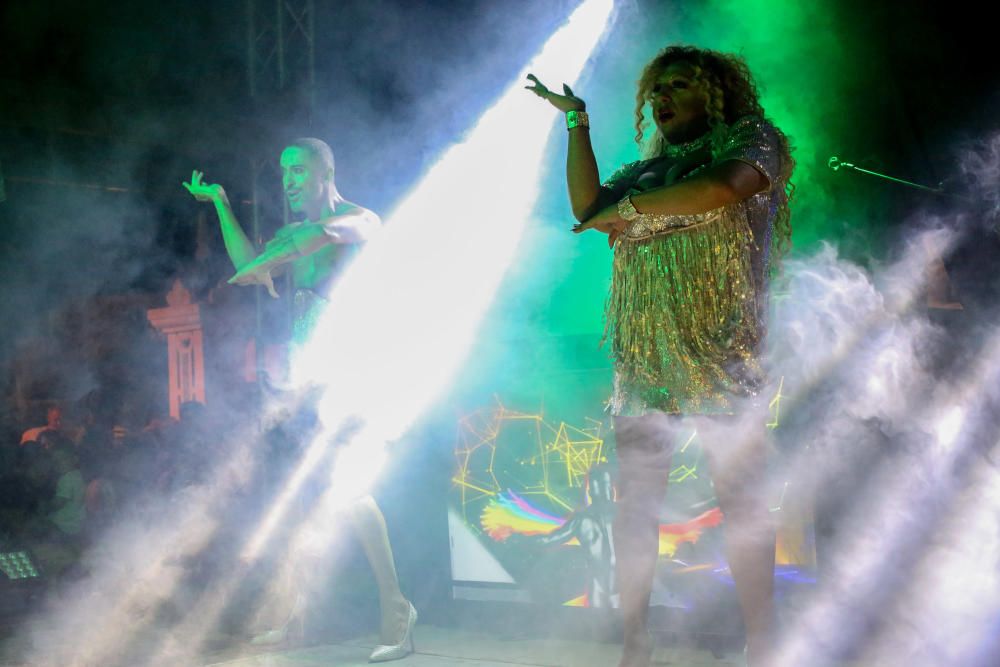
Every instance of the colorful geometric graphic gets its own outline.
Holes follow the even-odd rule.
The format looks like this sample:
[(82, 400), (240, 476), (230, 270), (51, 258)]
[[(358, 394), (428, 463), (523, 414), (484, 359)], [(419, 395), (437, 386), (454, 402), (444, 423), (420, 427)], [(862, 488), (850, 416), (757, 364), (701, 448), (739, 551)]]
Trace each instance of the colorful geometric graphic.
[[(465, 573), (457, 579), (468, 599), (516, 599), (554, 605), (608, 608), (619, 604), (614, 562), (614, 518), (617, 512), (613, 462), (616, 457), (612, 440), (605, 443), (606, 421), (583, 417), (583, 428), (566, 421), (547, 421), (546, 415), (510, 410), (498, 400), (492, 407), (480, 409), (458, 421), (450, 517), (462, 524), (452, 530), (477, 541), (476, 545), (452, 543), (453, 573)], [(659, 562), (652, 604), (690, 610), (716, 604), (733, 593), (724, 556), (724, 538), (719, 528), (726, 519), (717, 504), (696, 431), (678, 434), (658, 538)], [(800, 575), (811, 560), (808, 517), (793, 516), (783, 506), (784, 492), (770, 506), (778, 528), (777, 558), (779, 575)], [(486, 552), (508, 575), (506, 584), (494, 576), (475, 578), (471, 562), (475, 551)], [(769, 430), (779, 426), (783, 382), (779, 382), (765, 418)]]
[[(513, 534), (530, 535), (543, 535), (551, 533), (565, 523), (566, 518), (553, 516), (535, 507), (512, 491), (509, 490), (489, 502), (481, 515), (481, 525), (484, 532), (494, 541), (503, 542)], [(683, 543), (696, 543), (705, 529), (717, 527), (723, 522), (723, 513), (717, 508), (713, 508), (690, 520), (682, 523), (661, 524), (659, 528), (659, 555), (673, 558), (679, 545)]]
[(456, 447), (457, 469), (453, 480), (459, 491), (463, 518), (472, 523), (478, 523), (478, 515), (466, 516), (466, 510), (471, 503), (480, 503), (484, 498), (497, 497), (504, 488), (516, 488), (521, 496), (542, 496), (552, 505), (571, 511), (576, 503), (566, 492), (571, 489), (582, 489), (588, 472), (595, 463), (606, 462), (601, 421), (589, 419), (587, 427), (581, 428), (562, 422), (552, 425), (540, 414), (529, 414), (508, 410), (498, 401), (493, 410), (480, 410), (460, 420)]

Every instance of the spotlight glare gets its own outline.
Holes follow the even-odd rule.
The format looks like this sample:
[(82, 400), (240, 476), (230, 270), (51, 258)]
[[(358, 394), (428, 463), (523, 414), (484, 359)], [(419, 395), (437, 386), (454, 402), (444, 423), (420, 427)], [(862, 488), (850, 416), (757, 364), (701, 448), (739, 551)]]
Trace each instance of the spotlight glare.
[(523, 89), (528, 71), (573, 84), (608, 24), (613, 0), (585, 0), (520, 73), (493, 107), (486, 111), (464, 141), (451, 147), (389, 217), (385, 228), (344, 275), (330, 295), (330, 304), (310, 341), (292, 363), (295, 382), (316, 383), (326, 387), (320, 413), (329, 426), (359, 415), (381, 440), (398, 437), (443, 388), (471, 346), (477, 326), (509, 264), (538, 193), (541, 163), (551, 124), (543, 119), (557, 112)]
[(963, 424), (965, 416), (965, 411), (959, 406), (954, 406), (942, 415), (935, 425), (936, 435), (939, 444), (943, 447), (948, 447), (953, 443), (959, 432)]

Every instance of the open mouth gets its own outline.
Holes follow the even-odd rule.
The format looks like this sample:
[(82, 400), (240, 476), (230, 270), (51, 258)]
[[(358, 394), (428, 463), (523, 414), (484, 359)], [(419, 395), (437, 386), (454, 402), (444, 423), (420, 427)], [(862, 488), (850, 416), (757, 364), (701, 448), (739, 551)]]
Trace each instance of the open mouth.
[(667, 122), (673, 119), (676, 115), (674, 111), (667, 109), (662, 109), (656, 113), (656, 117), (658, 121), (662, 123)]

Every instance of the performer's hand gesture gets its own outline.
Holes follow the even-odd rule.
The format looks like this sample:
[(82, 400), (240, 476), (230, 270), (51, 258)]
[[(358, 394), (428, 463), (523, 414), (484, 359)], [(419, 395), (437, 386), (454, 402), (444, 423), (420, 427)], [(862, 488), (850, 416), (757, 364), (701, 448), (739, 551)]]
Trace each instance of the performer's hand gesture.
[(562, 112), (573, 111), (584, 111), (586, 108), (586, 103), (581, 99), (575, 96), (568, 85), (563, 84), (564, 95), (560, 95), (551, 91), (533, 74), (528, 74), (527, 77), (534, 84), (524, 87), (545, 100)]
[(269, 242), (262, 253), (239, 269), (238, 272), (227, 282), (237, 285), (251, 285), (256, 284), (263, 285), (272, 297), (279, 298), (274, 287), (272, 273), (277, 271), (287, 263), (299, 256), (294, 236), (297, 230), (300, 234), (305, 228), (311, 232), (316, 227), (322, 235), (322, 229), (316, 226), (301, 227), (289, 234), (280, 234)]
[(199, 171), (193, 170), (190, 183), (184, 182), (183, 185), (192, 195), (197, 201), (214, 201), (226, 194), (222, 186), (218, 184), (203, 183), (203, 173)]
[(231, 284), (243, 286), (258, 284), (264, 286), (272, 298), (278, 298), (279, 296), (274, 286), (273, 279), (271, 272), (272, 265), (269, 262), (256, 260), (241, 269), (232, 277), (227, 282)]
[(592, 229), (609, 235), (608, 242), (609, 247), (613, 248), (616, 240), (624, 231), (628, 224), (618, 216), (617, 204), (604, 208), (586, 221), (577, 224), (571, 229), (575, 233), (580, 233)]

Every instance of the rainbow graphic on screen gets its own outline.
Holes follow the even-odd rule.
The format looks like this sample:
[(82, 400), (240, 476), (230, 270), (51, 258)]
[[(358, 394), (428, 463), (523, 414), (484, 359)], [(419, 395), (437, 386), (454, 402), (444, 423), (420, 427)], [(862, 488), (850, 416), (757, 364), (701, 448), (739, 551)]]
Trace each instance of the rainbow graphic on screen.
[[(513, 534), (518, 534), (527, 536), (549, 534), (566, 523), (566, 517), (553, 516), (534, 506), (512, 490), (508, 490), (489, 502), (482, 512), (481, 525), (484, 532), (494, 541), (503, 542)], [(690, 520), (677, 523), (661, 524), (659, 528), (659, 555), (669, 557), (674, 556), (680, 544), (687, 543), (696, 543), (706, 529), (719, 526), (723, 520), (723, 514), (719, 508), (713, 508)], [(576, 539), (565, 543), (567, 545), (577, 544)]]
[(542, 535), (550, 533), (564, 524), (567, 519), (551, 515), (533, 506), (510, 489), (493, 499), (484, 509), (481, 518), (481, 525), (485, 533), (494, 541), (502, 542), (515, 533), (523, 535)]

